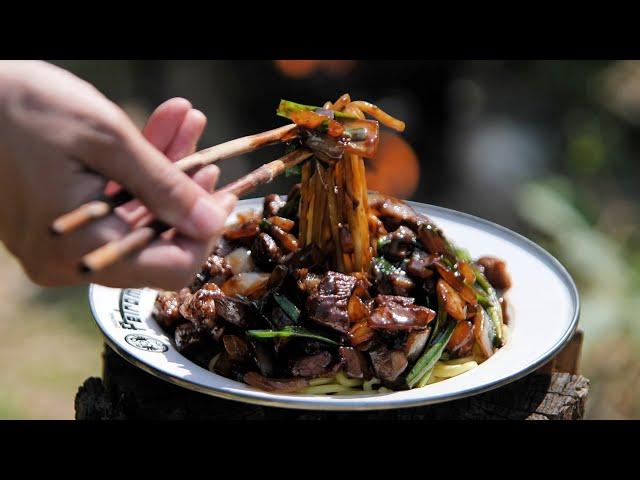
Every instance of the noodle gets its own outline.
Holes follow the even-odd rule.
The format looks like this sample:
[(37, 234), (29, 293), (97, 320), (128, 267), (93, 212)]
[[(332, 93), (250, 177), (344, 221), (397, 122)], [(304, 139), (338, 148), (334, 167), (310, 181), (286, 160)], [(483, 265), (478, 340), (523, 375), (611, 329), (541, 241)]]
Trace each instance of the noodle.
[(470, 361), (465, 363), (456, 365), (452, 365), (442, 362), (437, 363), (433, 370), (433, 374), (438, 377), (447, 378), (459, 375), (474, 368), (479, 365), (474, 361)]
[[(302, 169), (302, 183), (300, 209), (301, 244), (306, 245), (315, 244), (323, 251), (334, 248), (334, 267), (339, 271), (348, 273), (366, 270), (376, 249), (377, 242), (369, 227), (369, 207), (364, 160), (358, 155), (350, 153), (332, 165), (324, 167), (317, 163), (313, 174), (308, 162)], [(335, 394), (391, 391), (382, 386), (376, 390), (372, 387), (381, 383), (377, 377), (367, 381), (349, 378), (341, 370), (334, 378), (313, 379), (301, 393)], [(364, 120), (366, 112), (382, 123), (398, 131), (403, 131), (406, 126), (403, 122), (389, 115), (373, 104), (362, 101), (351, 101), (349, 94), (344, 94), (333, 104), (326, 102), (323, 108), (350, 114)], [(464, 373), (478, 366), (483, 361), (480, 352), (476, 349), (473, 356), (437, 362), (433, 369), (420, 380), (419, 387), (441, 381)], [(345, 249), (340, 236), (340, 228), (348, 228), (353, 244), (352, 252)]]
[(353, 107), (358, 109), (362, 112), (366, 112), (378, 120), (385, 125), (400, 132), (404, 131), (405, 127), (405, 123), (393, 117), (382, 110), (378, 107), (368, 102), (362, 101), (355, 101), (350, 103), (348, 107)]

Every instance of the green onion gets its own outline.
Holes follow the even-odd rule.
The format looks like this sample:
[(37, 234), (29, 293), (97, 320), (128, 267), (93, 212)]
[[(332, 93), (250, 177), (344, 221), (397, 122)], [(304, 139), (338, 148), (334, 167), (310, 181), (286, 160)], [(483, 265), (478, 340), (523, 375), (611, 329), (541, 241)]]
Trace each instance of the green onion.
[(399, 273), (397, 268), (387, 260), (383, 257), (373, 257), (372, 261), (374, 269), (386, 275), (390, 275), (395, 273)]
[(432, 345), (422, 355), (415, 364), (407, 376), (406, 381), (408, 386), (412, 388), (432, 369), (440, 358), (444, 350), (452, 335), (456, 325), (456, 321), (451, 319), (443, 330), (438, 336)]
[[(290, 101), (282, 99), (280, 103), (276, 112), (278, 116), (289, 118), (289, 113), (297, 111), (310, 111), (314, 112), (322, 107), (315, 106), (305, 105)], [(338, 118), (359, 119), (355, 115), (349, 114), (344, 112), (334, 111), (334, 116)]]
[(285, 327), (280, 330), (248, 330), (247, 334), (256, 338), (294, 337), (302, 337), (311, 338), (335, 345), (339, 345), (335, 341), (307, 330), (300, 327)]
[(446, 322), (447, 316), (446, 310), (442, 299), (438, 294), (437, 299), (438, 305), (438, 309), (435, 324), (431, 333), (430, 338), (429, 345), (435, 342), (438, 334)]
[(466, 249), (458, 247), (450, 243), (453, 251), (458, 261), (468, 262), (476, 276), (476, 282), (487, 295), (485, 296), (476, 291), (476, 296), (480, 304), (486, 308), (496, 331), (495, 344), (498, 348), (503, 345), (503, 326), (502, 310), (498, 299), (497, 294), (482, 272), (476, 267), (475, 267), (470, 254)]
[(259, 225), (260, 229), (268, 232), (271, 226), (271, 223), (265, 218), (263, 218), (260, 223)]
[(299, 318), (300, 314), (300, 310), (285, 296), (274, 292), (273, 297), (274, 299), (285, 313), (292, 321), (297, 322)]
[(380, 250), (385, 246), (389, 244), (390, 244), (391, 240), (389, 235), (385, 235), (378, 238), (377, 243), (377, 249)]
[(417, 388), (420, 388), (426, 385), (431, 377), (435, 367), (434, 367), (430, 369), (429, 369), (418, 382), (416, 385)]

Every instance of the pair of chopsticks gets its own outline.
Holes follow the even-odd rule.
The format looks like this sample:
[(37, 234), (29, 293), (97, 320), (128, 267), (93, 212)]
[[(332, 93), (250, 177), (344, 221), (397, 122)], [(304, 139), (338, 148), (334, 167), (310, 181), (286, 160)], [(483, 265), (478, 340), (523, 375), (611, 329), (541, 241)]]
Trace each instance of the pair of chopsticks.
[[(199, 151), (174, 163), (181, 171), (188, 172), (216, 162), (256, 150), (265, 146), (294, 139), (299, 134), (296, 125), (292, 124), (265, 132), (236, 139)], [(84, 273), (96, 272), (103, 269), (147, 245), (161, 234), (171, 229), (169, 225), (148, 215), (130, 233), (119, 239), (109, 242), (81, 258), (79, 268)], [(113, 196), (103, 196), (57, 218), (51, 226), (52, 233), (56, 235), (68, 234), (91, 221), (107, 216), (116, 208), (135, 198), (131, 194), (122, 190)], [(216, 191), (232, 193), (239, 197), (244, 195), (256, 188), (269, 182), (289, 168), (309, 158), (313, 154), (305, 149), (299, 148), (278, 159), (263, 165), (255, 170)]]

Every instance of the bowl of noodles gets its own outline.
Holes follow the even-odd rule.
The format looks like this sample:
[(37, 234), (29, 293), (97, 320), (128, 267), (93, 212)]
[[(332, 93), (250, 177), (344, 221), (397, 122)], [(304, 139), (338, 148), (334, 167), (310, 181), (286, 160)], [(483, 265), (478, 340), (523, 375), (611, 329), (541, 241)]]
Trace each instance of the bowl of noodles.
[(579, 299), (572, 278), (551, 255), (527, 239), (507, 229), (464, 213), (402, 200), (367, 190), (364, 158), (375, 158), (380, 123), (402, 132), (405, 124), (366, 102), (354, 102), (346, 95), (319, 108), (282, 100), (276, 113), (296, 123), (299, 129), (298, 142), (315, 154), (291, 173), (300, 176), (287, 195), (272, 194), (262, 198), (240, 201), (220, 241), (190, 283), (179, 291), (158, 291), (150, 289), (114, 289), (93, 285), (90, 290), (92, 312), (109, 345), (135, 365), (174, 384), (225, 398), (288, 408), (352, 410), (396, 408), (434, 403), (479, 393), (520, 378), (548, 361), (569, 339), (578, 321)]

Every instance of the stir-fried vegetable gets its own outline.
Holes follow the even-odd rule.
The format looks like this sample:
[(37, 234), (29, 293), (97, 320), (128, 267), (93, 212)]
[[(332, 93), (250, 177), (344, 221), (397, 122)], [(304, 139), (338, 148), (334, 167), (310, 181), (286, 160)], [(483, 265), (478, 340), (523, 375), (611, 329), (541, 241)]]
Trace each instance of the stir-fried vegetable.
[(430, 372), (440, 358), (453, 333), (456, 323), (454, 320), (449, 320), (444, 328), (434, 341), (417, 361), (409, 373), (406, 378), (406, 384), (412, 389), (424, 376)]
[(258, 338), (294, 337), (303, 337), (310, 338), (334, 345), (339, 345), (336, 341), (303, 328), (299, 327), (286, 327), (280, 330), (248, 330), (247, 334), (253, 337)]
[(285, 296), (277, 293), (273, 293), (273, 298), (292, 321), (297, 322), (300, 316), (300, 310)]
[[(315, 112), (318, 110), (322, 110), (321, 107), (300, 104), (298, 103), (282, 99), (279, 104), (278, 108), (276, 112), (277, 115), (286, 118), (291, 118), (290, 116), (292, 112), (296, 112), (305, 111)], [(354, 115), (341, 111), (331, 110), (336, 118), (340, 118), (357, 119), (358, 117)]]

